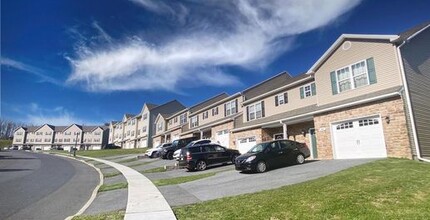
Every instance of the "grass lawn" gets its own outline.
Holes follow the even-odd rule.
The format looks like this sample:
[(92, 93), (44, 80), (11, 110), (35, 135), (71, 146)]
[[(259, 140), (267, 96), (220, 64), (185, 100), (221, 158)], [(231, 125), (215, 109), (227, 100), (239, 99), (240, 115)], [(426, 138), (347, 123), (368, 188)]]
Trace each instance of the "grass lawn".
[(0, 148), (4, 148), (8, 147), (12, 145), (12, 140), (6, 139), (0, 139)]
[(120, 172), (113, 172), (111, 173), (103, 174), (104, 178), (107, 178), (117, 176), (121, 174)]
[(252, 194), (243, 195), (219, 199), (198, 204), (174, 208), (175, 213), (178, 219), (430, 219), (430, 164), (426, 163), (403, 159), (385, 159), (356, 167), (331, 175), (307, 182)]
[(164, 172), (168, 170), (164, 167), (157, 167), (155, 168), (154, 168), (142, 171), (139, 173), (151, 173)]
[(99, 192), (109, 191), (118, 189), (127, 188), (128, 184), (125, 182), (123, 183), (107, 184), (105, 184), (101, 185), (101, 186), (98, 191)]
[(178, 184), (187, 182), (194, 181), (200, 179), (205, 178), (216, 175), (217, 172), (210, 172), (212, 173), (207, 173), (189, 176), (180, 177), (165, 179), (154, 180), (153, 183), (157, 186), (161, 186)]
[(137, 155), (136, 157), (124, 159), (121, 160), (116, 162), (117, 163), (125, 163), (132, 162), (138, 160)]
[(77, 156), (85, 156), (98, 158), (105, 157), (121, 155), (134, 154), (142, 154), (146, 152), (147, 148), (138, 148), (134, 149), (112, 149), (94, 150), (76, 151)]
[(121, 210), (120, 211), (116, 211), (105, 213), (94, 215), (82, 215), (74, 217), (73, 220), (122, 220), (124, 219), (125, 211)]

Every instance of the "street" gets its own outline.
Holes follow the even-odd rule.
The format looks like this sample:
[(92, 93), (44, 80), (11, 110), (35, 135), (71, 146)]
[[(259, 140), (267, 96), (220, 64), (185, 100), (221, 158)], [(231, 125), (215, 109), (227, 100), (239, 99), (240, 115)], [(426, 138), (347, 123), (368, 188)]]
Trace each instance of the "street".
[(0, 151), (0, 219), (64, 219), (69, 216), (75, 214), (89, 199), (94, 189), (99, 182), (99, 175), (94, 169), (78, 161), (66, 158), (45, 154), (20, 151)]

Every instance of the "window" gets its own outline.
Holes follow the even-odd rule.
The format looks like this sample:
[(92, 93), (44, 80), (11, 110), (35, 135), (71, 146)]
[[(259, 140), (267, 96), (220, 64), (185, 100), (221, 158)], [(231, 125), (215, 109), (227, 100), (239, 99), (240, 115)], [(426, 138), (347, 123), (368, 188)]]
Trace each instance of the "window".
[(190, 127), (193, 128), (193, 127), (197, 127), (198, 125), (198, 115), (191, 117), (190, 123), (191, 123)]
[(316, 94), (316, 88), (315, 83), (311, 83), (302, 87), (300, 87), (300, 95), (301, 99), (307, 98), (308, 97), (315, 96)]
[[(366, 60), (364, 60), (334, 71), (334, 77), (332, 76), (332, 87), (334, 82), (336, 85), (334, 93), (338, 92), (340, 93), (349, 90), (361, 87), (367, 85), (371, 84), (369, 77), (370, 77)], [(368, 62), (372, 62), (371, 64), (373, 67), (373, 58), (369, 59), (368, 58)]]
[(143, 116), (143, 120), (146, 120), (147, 118), (147, 114), (146, 112)]
[(336, 126), (336, 130), (342, 130), (346, 129), (353, 128), (353, 122), (345, 122), (347, 123), (343, 123)]
[(218, 107), (216, 107), (212, 109), (212, 116), (218, 115)]
[(65, 132), (65, 135), (71, 135), (71, 132)]
[(127, 125), (130, 125), (131, 123), (131, 121), (129, 121), (128, 120)]
[(134, 136), (135, 132), (136, 131), (132, 131), (131, 134), (131, 136)]
[(264, 117), (263, 108), (263, 102), (260, 102), (250, 105), (247, 107), (248, 111), (248, 121), (258, 119)]
[(157, 124), (157, 129), (158, 131), (162, 131), (163, 129), (163, 123), (162, 122)]
[(174, 123), (177, 123), (178, 121), (178, 117), (175, 117), (174, 119)]
[(202, 117), (203, 119), (207, 119), (208, 117), (208, 111), (204, 112), (203, 111)]
[(285, 91), (285, 93), (279, 94), (275, 96), (275, 106), (283, 105), (284, 104), (288, 103), (288, 95)]
[(359, 120), (359, 127), (374, 125), (379, 124), (379, 120), (375, 118), (376, 119), (365, 119)]
[(181, 125), (187, 123), (187, 113), (183, 113), (185, 114), (180, 115), (180, 123)]
[(94, 135), (100, 135), (102, 133), (100, 132), (94, 132)]
[(127, 136), (130, 136), (130, 131), (127, 131)]
[(169, 126), (172, 125), (172, 120), (169, 120), (168, 124)]
[(145, 125), (144, 127), (143, 125), (142, 130), (143, 133), (147, 131), (147, 127)]
[(22, 139), (16, 139), (16, 142), (21, 142)]
[(237, 113), (237, 101), (236, 99), (231, 101), (230, 101), (224, 104), (225, 108), (225, 116), (227, 116)]

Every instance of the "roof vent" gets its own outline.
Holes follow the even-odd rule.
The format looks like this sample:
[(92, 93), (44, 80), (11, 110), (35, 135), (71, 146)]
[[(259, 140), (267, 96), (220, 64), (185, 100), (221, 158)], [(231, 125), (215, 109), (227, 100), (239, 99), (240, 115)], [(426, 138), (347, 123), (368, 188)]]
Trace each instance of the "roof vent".
[(351, 48), (351, 42), (349, 41), (345, 41), (342, 46), (343, 51), (344, 50), (347, 50)]

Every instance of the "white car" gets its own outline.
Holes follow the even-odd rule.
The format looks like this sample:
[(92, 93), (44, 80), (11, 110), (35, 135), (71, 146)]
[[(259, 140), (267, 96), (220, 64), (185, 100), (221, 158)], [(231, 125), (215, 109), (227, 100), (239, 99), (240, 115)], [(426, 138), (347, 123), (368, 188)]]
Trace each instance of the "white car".
[(159, 156), (161, 151), (164, 148), (162, 147), (167, 147), (171, 145), (171, 143), (164, 143), (162, 144), (161, 144), (154, 148), (148, 149), (145, 154), (146, 155), (151, 158), (154, 158)]
[(188, 147), (195, 146), (193, 145), (202, 144), (211, 143), (213, 142), (209, 139), (201, 139), (199, 140), (193, 141), (191, 142), (183, 148), (181, 149), (176, 150), (173, 155), (173, 157), (175, 160), (179, 160), (182, 149), (184, 149)]

